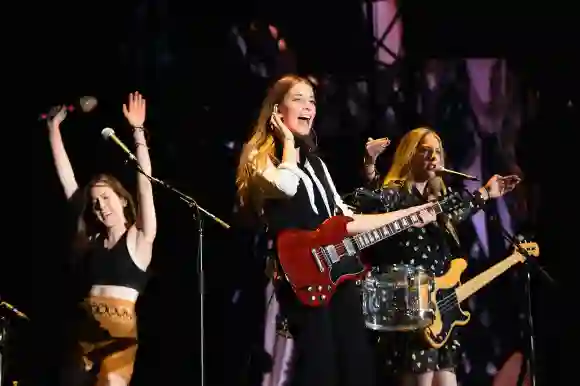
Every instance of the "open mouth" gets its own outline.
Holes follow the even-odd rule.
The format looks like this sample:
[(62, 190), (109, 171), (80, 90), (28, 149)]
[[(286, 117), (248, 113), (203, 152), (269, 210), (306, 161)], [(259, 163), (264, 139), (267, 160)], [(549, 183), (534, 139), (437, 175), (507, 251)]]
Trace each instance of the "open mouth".
[(298, 119), (300, 121), (302, 121), (308, 124), (309, 124), (312, 118), (309, 116), (299, 116)]

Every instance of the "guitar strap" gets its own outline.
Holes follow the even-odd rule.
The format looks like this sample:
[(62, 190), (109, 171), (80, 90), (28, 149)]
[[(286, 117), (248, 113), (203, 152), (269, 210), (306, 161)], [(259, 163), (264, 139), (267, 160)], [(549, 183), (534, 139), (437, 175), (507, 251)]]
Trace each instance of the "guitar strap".
[[(433, 199), (437, 200), (441, 200), (447, 193), (441, 177), (435, 177), (427, 180), (427, 185), (425, 189), (424, 196), (427, 200)], [(439, 226), (443, 229), (451, 236), (457, 247), (460, 247), (460, 243), (458, 235), (450, 219), (449, 215), (445, 213), (442, 213), (437, 216), (437, 222)]]

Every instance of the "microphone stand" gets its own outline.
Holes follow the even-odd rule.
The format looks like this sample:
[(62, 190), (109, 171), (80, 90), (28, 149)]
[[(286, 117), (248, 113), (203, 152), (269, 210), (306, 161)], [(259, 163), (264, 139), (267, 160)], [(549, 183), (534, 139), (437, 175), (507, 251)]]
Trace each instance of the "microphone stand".
[(9, 320), (3, 316), (0, 316), (0, 386), (4, 384), (5, 380), (5, 369), (6, 365), (5, 360), (5, 350), (7, 338), (8, 331), (9, 325), (8, 327)]
[(525, 275), (524, 288), (526, 299), (524, 308), (527, 332), (528, 336), (527, 354), (525, 359), (522, 363), (518, 377), (517, 386), (523, 386), (526, 370), (526, 363), (529, 372), (530, 386), (536, 386), (536, 347), (534, 325), (532, 311), (531, 282), (531, 268), (532, 264), (552, 285), (556, 283), (554, 279), (544, 270), (534, 258), (528, 254), (526, 250), (519, 245), (520, 240), (509, 233), (505, 228), (501, 227), (503, 237), (507, 241), (521, 254), (526, 258), (524, 265), (524, 271)]
[(205, 285), (205, 277), (203, 265), (203, 248), (204, 224), (203, 220), (205, 216), (211, 219), (226, 229), (230, 229), (230, 225), (225, 222), (202, 207), (191, 197), (180, 191), (164, 181), (151, 176), (144, 172), (139, 164), (135, 162), (138, 171), (152, 182), (174, 193), (191, 208), (197, 212), (192, 216), (198, 222), (198, 240), (197, 259), (198, 287), (200, 306), (199, 304), (200, 318), (200, 331), (199, 329), (201, 370), (200, 379), (201, 381), (200, 386), (206, 386), (205, 359), (205, 325), (204, 321)]

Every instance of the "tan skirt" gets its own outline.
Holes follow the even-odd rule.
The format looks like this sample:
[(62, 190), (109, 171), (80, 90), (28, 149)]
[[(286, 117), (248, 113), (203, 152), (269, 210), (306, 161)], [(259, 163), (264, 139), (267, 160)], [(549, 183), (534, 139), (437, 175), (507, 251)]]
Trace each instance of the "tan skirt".
[(108, 375), (112, 373), (122, 378), (128, 383), (132, 377), (137, 348), (137, 329), (135, 309), (135, 305), (132, 301), (96, 296), (85, 299), (83, 306), (92, 318), (82, 329), (81, 338), (79, 342), (83, 352), (83, 359), (85, 370), (96, 376), (96, 386), (107, 384)]

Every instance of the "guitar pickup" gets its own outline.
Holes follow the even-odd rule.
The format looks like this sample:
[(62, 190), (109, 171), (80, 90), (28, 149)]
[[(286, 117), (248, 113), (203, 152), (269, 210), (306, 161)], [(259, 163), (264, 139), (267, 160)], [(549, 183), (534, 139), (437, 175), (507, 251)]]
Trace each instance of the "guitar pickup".
[(344, 246), (348, 256), (355, 256), (357, 252), (356, 248), (354, 244), (351, 239), (348, 238), (344, 240), (343, 243)]
[(329, 245), (322, 248), (328, 261), (329, 261), (329, 265), (331, 265), (339, 261), (340, 260), (340, 256), (338, 254), (334, 245)]

